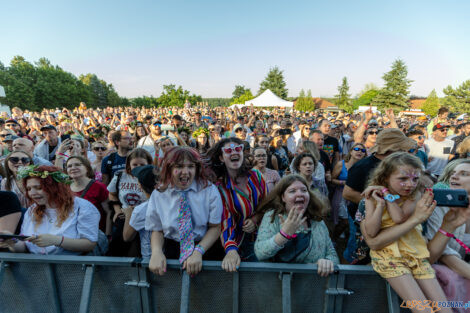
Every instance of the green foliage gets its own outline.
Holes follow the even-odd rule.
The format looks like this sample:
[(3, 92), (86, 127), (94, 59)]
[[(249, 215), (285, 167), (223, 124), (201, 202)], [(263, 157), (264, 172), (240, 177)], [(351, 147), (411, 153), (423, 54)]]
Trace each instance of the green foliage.
[(176, 85), (171, 84), (169, 85), (164, 85), (163, 88), (164, 89), (161, 95), (158, 99), (159, 105), (163, 107), (168, 107), (172, 106), (183, 107), (186, 100), (189, 100), (190, 104), (195, 104), (198, 102), (202, 102), (202, 97), (194, 94), (190, 96), (190, 92), (188, 90), (184, 90), (181, 85), (176, 88)]
[(254, 97), (249, 89), (247, 89), (244, 94), (237, 98), (234, 98), (231, 102), (230, 104), (244, 104), (245, 102), (250, 100), (254, 98)]
[(466, 80), (468, 81), (463, 82), (460, 86), (455, 89), (453, 89), (450, 85), (446, 87), (443, 91), (446, 96), (443, 101), (443, 105), (450, 107), (453, 111), (457, 112), (466, 113), (470, 113), (470, 80)]
[(399, 59), (392, 64), (392, 68), (389, 72), (385, 73), (382, 77), (385, 82), (385, 86), (379, 91), (378, 95), (374, 99), (372, 103), (373, 105), (377, 105), (380, 109), (393, 108), (397, 110), (407, 108), (408, 104), (409, 88), (411, 84), (412, 80), (407, 79), (407, 75), (408, 73), (407, 68), (403, 60)]
[(229, 105), (232, 100), (231, 98), (203, 98), (202, 101), (208, 103), (208, 106), (213, 108), (216, 107), (222, 107), (229, 106)]
[(234, 90), (232, 94), (233, 95), (232, 100), (236, 98), (238, 98), (245, 94), (248, 90), (251, 94), (251, 90), (249, 88), (245, 88), (245, 86), (243, 85), (236, 85)]
[(372, 100), (376, 97), (379, 92), (380, 91), (372, 89), (367, 91), (363, 94), (357, 99), (352, 102), (352, 111), (356, 110), (360, 107), (358, 106), (367, 106), (371, 104)]
[(127, 101), (119, 97), (112, 85), (100, 80), (93, 74), (82, 75), (79, 79), (71, 73), (65, 71), (58, 66), (53, 66), (47, 58), (41, 58), (33, 64), (27, 61), (21, 56), (16, 56), (10, 61), (10, 66), (5, 67), (2, 63), (0, 67), (0, 85), (5, 87), (6, 96), (5, 103), (11, 106), (17, 106), (22, 109), (39, 110), (46, 108), (65, 107), (70, 108), (77, 107), (82, 100), (90, 106), (94, 106), (121, 105)]
[(350, 105), (351, 101), (350, 98), (351, 94), (348, 94), (349, 90), (349, 86), (347, 81), (347, 77), (343, 77), (342, 82), (342, 83), (338, 88), (338, 95), (335, 95), (336, 100), (336, 104), (337, 104), (339, 108), (349, 113), (353, 112), (352, 106)]
[(158, 99), (152, 96), (148, 97), (147, 96), (144, 96), (140, 97), (134, 98), (130, 100), (130, 104), (134, 107), (157, 107), (159, 104)]
[(437, 96), (435, 89), (433, 89), (423, 104), (422, 108), (421, 108), (424, 113), (433, 117), (436, 116), (440, 107), (439, 99)]
[(295, 109), (298, 111), (307, 112), (314, 111), (315, 109), (315, 103), (312, 97), (311, 90), (308, 90), (307, 95), (305, 93), (303, 89), (299, 92), (299, 96), (295, 104)]
[(260, 84), (260, 88), (257, 95), (259, 95), (267, 89), (269, 89), (275, 94), (281, 98), (286, 99), (288, 95), (288, 90), (286, 87), (286, 83), (284, 80), (283, 72), (277, 66), (270, 69), (266, 77)]
[(369, 91), (372, 90), (378, 91), (380, 89), (373, 83), (367, 83), (362, 90), (358, 93), (357, 97), (359, 98), (364, 94)]

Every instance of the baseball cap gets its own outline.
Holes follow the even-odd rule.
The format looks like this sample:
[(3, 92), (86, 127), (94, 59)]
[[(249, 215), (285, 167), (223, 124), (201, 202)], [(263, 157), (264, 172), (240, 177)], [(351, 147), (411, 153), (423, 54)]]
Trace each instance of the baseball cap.
[(18, 124), (20, 124), (16, 121), (18, 120), (13, 119), (9, 119), (5, 121), (5, 124), (11, 123)]
[(56, 127), (52, 125), (48, 124), (50, 125), (48, 125), (41, 127), (40, 131), (41, 130), (42, 131), (49, 130), (53, 130), (57, 131)]
[(139, 182), (144, 188), (148, 190), (153, 189), (155, 188), (156, 180), (157, 176), (154, 173), (154, 166), (152, 165), (144, 165), (146, 166), (141, 166), (134, 168), (131, 172), (133, 176), (137, 178)]
[(14, 135), (7, 135), (4, 139), (3, 141), (5, 142), (10, 141), (12, 141), (16, 139), (21, 138), (21, 137)]
[(448, 125), (444, 125), (444, 124), (439, 123), (434, 125), (432, 130), (434, 131), (437, 130), (449, 128), (449, 126)]
[(244, 127), (240, 124), (235, 124), (234, 128), (233, 126), (233, 131), (236, 132), (238, 128), (239, 129), (243, 129)]

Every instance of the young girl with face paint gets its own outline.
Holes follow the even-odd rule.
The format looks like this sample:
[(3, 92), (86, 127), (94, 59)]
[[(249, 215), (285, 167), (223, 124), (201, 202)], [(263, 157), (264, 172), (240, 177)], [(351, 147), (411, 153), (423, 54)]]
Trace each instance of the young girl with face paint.
[[(390, 155), (383, 160), (373, 173), (369, 186), (364, 192), (366, 199), (366, 215), (363, 221), (365, 231), (368, 237), (374, 238), (380, 232), (385, 229), (405, 222), (412, 214), (414, 210), (423, 207), (434, 209), (437, 203), (433, 200), (433, 189), (426, 189), (422, 195), (418, 187), (423, 166), (420, 160), (415, 156), (405, 152), (398, 152)], [(389, 282), (392, 287), (403, 300), (417, 300), (446, 301), (446, 298), (435, 276), (434, 271), (429, 262), (430, 255), (426, 241), (422, 234), (422, 225), (418, 225), (384, 248), (375, 250), (371, 249), (370, 254), (374, 270)], [(441, 312), (452, 312), (444, 307)]]

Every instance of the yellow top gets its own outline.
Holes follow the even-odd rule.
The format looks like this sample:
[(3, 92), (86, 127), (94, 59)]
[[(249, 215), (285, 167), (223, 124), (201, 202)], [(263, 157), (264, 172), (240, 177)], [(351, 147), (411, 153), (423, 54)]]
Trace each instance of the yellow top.
[[(382, 249), (376, 250), (371, 249), (370, 254), (371, 257), (378, 257), (377, 252), (385, 253), (395, 257), (409, 256), (415, 258), (429, 258), (429, 251), (427, 247), (426, 241), (422, 235), (422, 228), (421, 223), (407, 233), (403, 235), (396, 241), (390, 244)], [(383, 229), (397, 225), (391, 218), (387, 209), (384, 209), (382, 216), (381, 229)], [(401, 206), (404, 202), (397, 205)]]

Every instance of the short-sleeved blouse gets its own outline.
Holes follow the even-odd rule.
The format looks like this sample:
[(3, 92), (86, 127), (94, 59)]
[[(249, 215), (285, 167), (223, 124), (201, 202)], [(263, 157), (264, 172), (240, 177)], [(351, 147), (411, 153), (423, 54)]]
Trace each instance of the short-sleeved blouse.
[[(59, 227), (57, 224), (57, 211), (54, 209), (47, 209), (40, 224), (36, 225), (33, 219), (32, 213), (36, 205), (30, 206), (25, 214), (21, 230), (21, 234), (28, 236), (48, 234), (75, 239), (87, 239), (93, 242), (97, 242), (98, 238), (100, 214), (94, 205), (88, 201), (79, 197), (75, 197), (73, 210), (68, 218)], [(26, 246), (31, 253), (38, 254), (80, 254), (80, 252), (69, 251), (57, 246), (40, 247), (30, 242), (26, 242)]]

